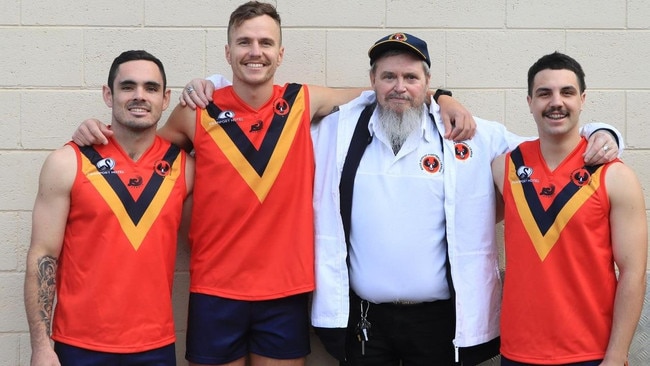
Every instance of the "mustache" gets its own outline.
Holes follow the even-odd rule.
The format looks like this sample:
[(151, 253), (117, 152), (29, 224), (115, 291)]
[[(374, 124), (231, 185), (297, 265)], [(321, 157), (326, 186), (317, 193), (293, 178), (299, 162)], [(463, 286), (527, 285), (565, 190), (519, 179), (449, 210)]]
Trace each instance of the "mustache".
[(134, 101), (127, 104), (127, 108), (139, 108), (150, 109), (150, 105), (148, 103), (139, 101)]
[(551, 114), (557, 113), (565, 115), (569, 115), (569, 111), (561, 107), (551, 107), (543, 111), (542, 115), (547, 116)]
[(414, 100), (412, 98), (406, 95), (402, 95), (393, 92), (393, 93), (388, 94), (386, 97), (386, 99), (398, 99), (403, 100), (410, 101)]

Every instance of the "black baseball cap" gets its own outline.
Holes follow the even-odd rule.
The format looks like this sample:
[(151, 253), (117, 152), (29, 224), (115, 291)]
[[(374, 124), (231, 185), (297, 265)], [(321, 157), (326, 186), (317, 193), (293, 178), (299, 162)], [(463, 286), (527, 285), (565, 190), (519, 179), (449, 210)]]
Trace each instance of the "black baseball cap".
[(410, 34), (399, 32), (401, 33), (394, 33), (384, 37), (379, 40), (369, 49), (368, 54), (370, 58), (370, 62), (371, 66), (383, 53), (390, 50), (401, 49), (411, 52), (426, 62), (429, 67), (431, 66), (428, 50), (426, 42)]

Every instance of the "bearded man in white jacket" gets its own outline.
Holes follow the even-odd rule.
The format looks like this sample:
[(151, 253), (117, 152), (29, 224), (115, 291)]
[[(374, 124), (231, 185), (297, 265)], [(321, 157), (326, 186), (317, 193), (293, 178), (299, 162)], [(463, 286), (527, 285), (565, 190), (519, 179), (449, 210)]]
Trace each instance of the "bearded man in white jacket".
[[(477, 364), (498, 354), (501, 287), (495, 229), (495, 192), (490, 169), (492, 159), (519, 144), (524, 139), (507, 131), (502, 124), (476, 118), (477, 130), (473, 139), (457, 142), (446, 140), (437, 104), (426, 100), (430, 79), (430, 62), (426, 42), (407, 33), (395, 33), (380, 39), (369, 49), (371, 91), (365, 93), (312, 127), (316, 161), (314, 204), (316, 227), (316, 286), (311, 313), (312, 324), (328, 351), (344, 365), (428, 365)], [(601, 147), (616, 144), (609, 132), (596, 132), (589, 155), (600, 161), (612, 160), (617, 154)], [(604, 126), (591, 124), (581, 132), (586, 136)]]

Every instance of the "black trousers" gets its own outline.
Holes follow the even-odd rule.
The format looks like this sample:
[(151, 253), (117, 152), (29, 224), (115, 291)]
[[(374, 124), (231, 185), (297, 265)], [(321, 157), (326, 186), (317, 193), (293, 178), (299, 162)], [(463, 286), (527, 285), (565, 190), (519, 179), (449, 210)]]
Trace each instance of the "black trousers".
[(362, 351), (362, 343), (358, 340), (356, 329), (361, 317), (361, 299), (354, 294), (350, 296), (351, 308), (348, 327), (347, 346), (348, 366), (443, 366), (454, 365), (454, 349), (453, 344), (455, 319), (452, 300), (445, 300), (411, 305), (377, 304), (363, 302), (363, 308), (368, 310), (366, 318), (371, 324), (369, 341), (365, 342)]

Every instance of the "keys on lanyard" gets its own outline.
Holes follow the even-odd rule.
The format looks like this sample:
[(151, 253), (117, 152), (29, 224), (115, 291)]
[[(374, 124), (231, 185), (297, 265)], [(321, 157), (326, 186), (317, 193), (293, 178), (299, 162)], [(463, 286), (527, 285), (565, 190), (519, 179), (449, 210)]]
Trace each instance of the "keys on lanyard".
[[(362, 355), (365, 355), (365, 342), (369, 341), (371, 333), (370, 331), (371, 327), (371, 323), (367, 319), (367, 315), (369, 308), (369, 302), (365, 300), (361, 300), (360, 305), (360, 319), (356, 327), (355, 331), (358, 339), (361, 343), (361, 351)], [(364, 302), (365, 304), (365, 311), (364, 308)]]

